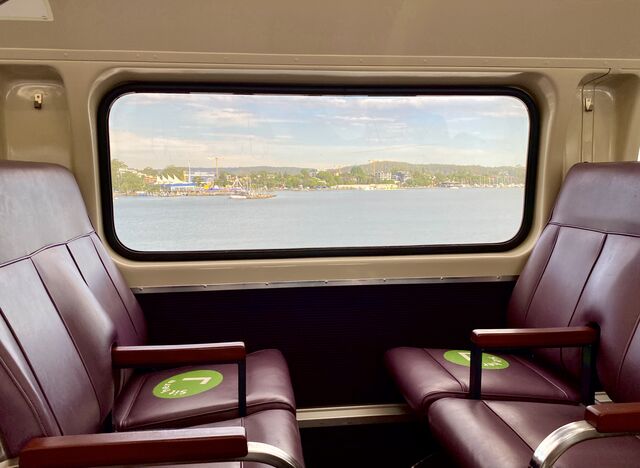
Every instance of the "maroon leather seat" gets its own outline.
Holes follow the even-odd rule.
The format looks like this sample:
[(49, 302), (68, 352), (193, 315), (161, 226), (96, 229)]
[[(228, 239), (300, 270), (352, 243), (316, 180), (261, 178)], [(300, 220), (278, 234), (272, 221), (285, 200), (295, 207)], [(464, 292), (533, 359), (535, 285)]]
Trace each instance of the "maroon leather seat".
[[(431, 432), (457, 466), (473, 468), (506, 468), (527, 467), (537, 446), (552, 432), (563, 425), (583, 419), (584, 407), (576, 405), (530, 402), (469, 400), (454, 398), (445, 398), (433, 403), (429, 410), (429, 420)], [(574, 446), (561, 456), (554, 466), (560, 468), (600, 467), (605, 468), (626, 468), (640, 464), (640, 439), (635, 436), (620, 437), (586, 441)]]
[[(238, 366), (234, 364), (215, 365), (202, 358), (220, 355), (223, 361), (242, 360), (223, 356), (245, 356), (242, 343), (234, 343), (218, 348), (214, 345), (161, 348), (141, 346), (146, 338), (145, 324), (138, 304), (93, 231), (77, 186), (71, 174), (59, 166), (44, 164), (0, 161), (0, 440), (7, 455), (14, 458), (30, 440), (38, 437), (96, 433), (111, 429), (111, 414), (117, 430), (164, 427), (171, 428), (199, 425), (221, 421), (223, 426), (241, 425), (250, 438), (279, 446), (302, 462), (293, 395), (286, 365), (280, 353), (274, 350), (260, 351), (246, 356), (248, 417), (227, 421), (238, 416)], [(183, 372), (203, 369), (215, 370), (222, 374), (222, 382), (215, 388), (184, 398), (158, 398), (153, 390), (162, 380)], [(114, 368), (143, 367), (149, 351), (171, 359), (167, 362), (184, 365), (178, 368), (144, 372), (132, 370), (114, 374)]]
[[(469, 367), (447, 361), (443, 356), (450, 350), (444, 349), (403, 348), (390, 349), (385, 356), (386, 364), (402, 394), (411, 408), (422, 415), (426, 415), (429, 407), (436, 400), (446, 397), (465, 397), (469, 391)], [(505, 369), (487, 370), (483, 375), (483, 396), (492, 398), (566, 402), (579, 402), (580, 395), (578, 384), (543, 364), (540, 364), (529, 357), (495, 353), (510, 365)]]
[[(39, 272), (44, 282), (55, 286), (60, 282), (58, 269), (65, 265), (71, 270), (76, 269), (72, 282), (80, 275), (115, 325), (116, 341), (119, 345), (143, 345), (146, 341), (146, 326), (142, 312), (134, 296), (93, 230), (77, 187), (71, 175), (57, 166), (3, 162), (0, 166), (3, 193), (14, 201), (16, 210), (3, 224), (2, 261), (29, 255), (42, 249), (47, 249), (40, 255)], [(118, 385), (118, 394), (113, 415), (115, 427), (119, 430), (147, 427), (173, 427), (210, 422), (237, 416), (237, 365), (222, 365), (215, 368), (224, 375), (223, 383), (210, 392), (191, 398), (157, 401), (148, 390), (167, 376), (167, 371), (138, 373), (123, 372)], [(268, 350), (248, 355), (246, 362), (247, 382), (247, 413), (268, 409), (287, 409), (295, 412), (295, 402), (286, 363), (278, 350)], [(62, 287), (49, 292), (54, 303), (66, 301), (67, 291)], [(190, 369), (182, 368), (175, 373), (185, 372)], [(54, 245), (66, 247), (51, 250)]]
[[(141, 372), (133, 374), (117, 399), (113, 414), (113, 419), (116, 430), (143, 429), (190, 426), (202, 422), (231, 419), (238, 416), (237, 366), (230, 364), (187, 366), (151, 372)], [(259, 350), (246, 357), (247, 373), (247, 414), (272, 409), (283, 409), (296, 414), (292, 407), (294, 399), (286, 364), (279, 350)], [(200, 393), (187, 398), (167, 400), (151, 397), (153, 389), (161, 382), (173, 375), (189, 372), (196, 369), (213, 370), (222, 373), (225, 377), (221, 384), (211, 391)]]
[[(599, 353), (606, 359), (620, 356), (622, 344), (628, 341), (637, 313), (629, 298), (635, 296), (640, 285), (640, 243), (636, 237), (639, 233), (640, 208), (631, 205), (639, 193), (635, 188), (640, 185), (640, 168), (634, 163), (614, 164), (579, 164), (570, 171), (559, 196), (550, 221), (542, 233), (514, 289), (508, 309), (508, 326), (518, 328), (578, 326), (596, 324), (602, 328), (603, 340)], [(579, 381), (580, 359), (578, 349), (538, 349), (529, 356), (499, 354), (510, 364), (506, 368), (483, 371), (482, 394), (484, 398), (573, 403), (580, 401)], [(425, 415), (430, 404), (442, 397), (465, 397), (469, 384), (469, 368), (446, 360), (442, 349), (396, 348), (386, 353), (386, 363), (399, 388), (412, 408)], [(597, 313), (603, 310), (612, 311), (609, 315)], [(589, 299), (593, 307), (583, 306)]]
[[(572, 312), (572, 323), (597, 325), (600, 331), (596, 361), (597, 376), (603, 388), (614, 402), (640, 402), (640, 310), (638, 299), (640, 288), (640, 163), (619, 163), (615, 164), (582, 164), (573, 168), (568, 175), (551, 221), (552, 226), (563, 225), (556, 242), (560, 242), (560, 236), (571, 236), (576, 249), (582, 250), (591, 244), (595, 259), (589, 261), (590, 267)], [(583, 419), (584, 407), (532, 402), (496, 401), (485, 397), (486, 401), (445, 398), (433, 403), (428, 412), (432, 432), (460, 466), (491, 467), (527, 466), (535, 448), (549, 433), (567, 423)], [(573, 447), (560, 458), (555, 466), (572, 467), (588, 466), (619, 467), (640, 464), (640, 439), (630, 436), (583, 442)], [(566, 349), (549, 351), (541, 355), (550, 360), (559, 359), (568, 370), (576, 367), (579, 356), (575, 350)], [(566, 275), (572, 277), (570, 267), (577, 261), (565, 256)], [(557, 290), (563, 288), (570, 278), (558, 278)], [(550, 315), (555, 309), (551, 302), (544, 310)]]
[[(289, 411), (283, 410), (270, 410), (255, 413), (245, 418), (210, 424), (196, 427), (197, 428), (225, 427), (230, 425), (235, 426), (241, 426), (246, 428), (248, 440), (268, 444), (278, 447), (298, 461), (303, 461), (303, 456), (295, 415)], [(239, 468), (257, 468), (264, 465), (244, 462)], [(234, 463), (224, 464), (224, 468), (236, 468), (238, 465)], [(215, 468), (222, 468), (221, 464), (214, 464)], [(186, 467), (184, 468), (195, 466), (191, 464), (189, 465), (178, 465)]]

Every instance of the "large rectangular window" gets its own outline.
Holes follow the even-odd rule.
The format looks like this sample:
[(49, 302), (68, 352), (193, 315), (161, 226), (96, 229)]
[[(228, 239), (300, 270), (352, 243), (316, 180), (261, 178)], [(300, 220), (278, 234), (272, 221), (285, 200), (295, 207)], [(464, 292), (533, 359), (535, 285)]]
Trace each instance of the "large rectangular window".
[(335, 255), (370, 253), (405, 253), (472, 248), (504, 249), (526, 230), (526, 205), (531, 202), (535, 109), (527, 95), (517, 90), (445, 90), (224, 88), (183, 90), (134, 86), (113, 92), (101, 105), (104, 168), (110, 171), (103, 188), (107, 233), (120, 250), (135, 256), (141, 253), (172, 254), (188, 252), (195, 258), (213, 257)]

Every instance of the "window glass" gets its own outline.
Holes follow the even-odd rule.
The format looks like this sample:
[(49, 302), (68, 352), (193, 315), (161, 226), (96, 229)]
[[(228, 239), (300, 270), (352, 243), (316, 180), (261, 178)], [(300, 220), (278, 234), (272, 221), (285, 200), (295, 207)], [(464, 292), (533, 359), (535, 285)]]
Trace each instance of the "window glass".
[(222, 251), (452, 245), (503, 243), (513, 238), (522, 227), (530, 127), (529, 109), (521, 99), (510, 94), (414, 95), (349, 94), (288, 94), (261, 92), (216, 92), (178, 93), (153, 91), (122, 94), (111, 105), (107, 120), (115, 234), (125, 248), (141, 252)]

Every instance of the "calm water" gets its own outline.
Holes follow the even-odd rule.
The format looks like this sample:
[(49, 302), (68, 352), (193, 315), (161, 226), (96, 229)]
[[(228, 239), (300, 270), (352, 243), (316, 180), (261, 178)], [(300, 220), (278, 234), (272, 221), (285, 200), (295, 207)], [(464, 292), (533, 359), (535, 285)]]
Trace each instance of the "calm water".
[(120, 197), (114, 201), (116, 230), (121, 241), (131, 249), (164, 251), (179, 250), (263, 249), (313, 247), (407, 245), (500, 242), (512, 238), (520, 227), (523, 209), (523, 188), (467, 188), (457, 189), (436, 188), (426, 189), (383, 191), (337, 191), (279, 192), (274, 199), (237, 200), (226, 197)]

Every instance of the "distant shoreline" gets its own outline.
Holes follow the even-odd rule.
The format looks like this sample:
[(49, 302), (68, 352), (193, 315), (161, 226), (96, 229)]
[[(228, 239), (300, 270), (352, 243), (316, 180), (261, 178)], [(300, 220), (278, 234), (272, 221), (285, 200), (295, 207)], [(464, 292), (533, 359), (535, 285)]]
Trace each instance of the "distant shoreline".
[[(326, 192), (349, 191), (396, 191), (429, 190), (484, 189), (493, 189), (524, 188), (524, 184), (511, 184), (507, 185), (466, 185), (444, 186), (404, 187), (392, 187), (382, 188), (369, 185), (319, 188), (290, 188), (269, 190), (273, 193), (300, 192)], [(208, 191), (204, 190), (200, 191), (177, 191), (149, 192), (144, 191), (132, 192), (113, 192), (113, 197), (154, 197), (158, 198), (187, 197), (229, 197), (235, 194), (235, 192), (226, 190)]]

